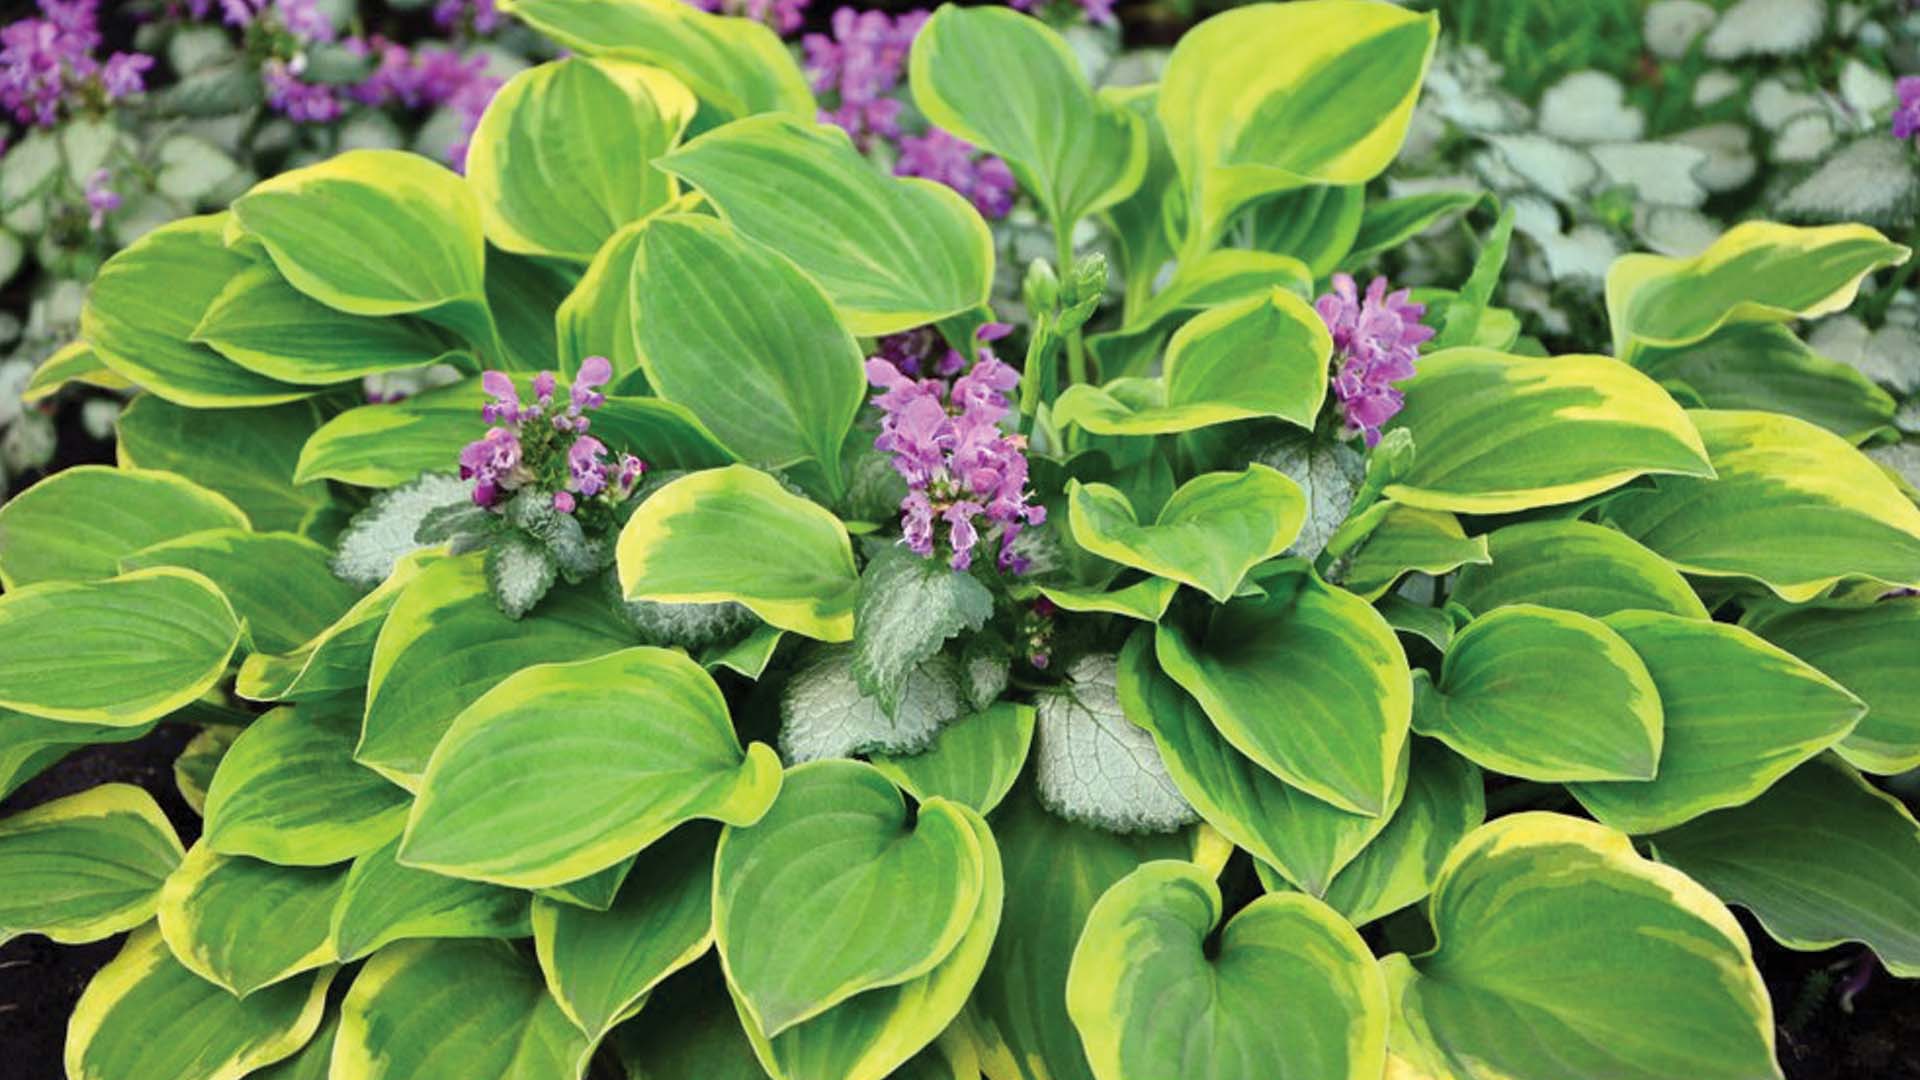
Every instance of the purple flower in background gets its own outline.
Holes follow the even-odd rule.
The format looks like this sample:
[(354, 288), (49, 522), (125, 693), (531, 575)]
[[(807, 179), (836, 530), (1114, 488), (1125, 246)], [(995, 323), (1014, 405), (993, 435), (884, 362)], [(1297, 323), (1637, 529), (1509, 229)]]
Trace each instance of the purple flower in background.
[(569, 475), (567, 489), (589, 497), (599, 493), (606, 485), (607, 464), (604, 458), (607, 449), (601, 441), (591, 435), (582, 435), (575, 439), (567, 453), (567, 463)]
[(1896, 139), (1905, 140), (1920, 136), (1920, 76), (1903, 76), (1896, 81), (1898, 103), (1892, 115), (1892, 134)]
[(740, 16), (766, 24), (784, 36), (792, 33), (800, 27), (810, 0), (688, 0), (693, 6), (710, 13)]
[(463, 167), (469, 140), (487, 106), (504, 81), (487, 74), (487, 58), (482, 55), (467, 57), (454, 48), (427, 46), (411, 49), (376, 36), (369, 39), (348, 41), (348, 48), (361, 55), (378, 57), (374, 72), (348, 91), (357, 102), (372, 107), (395, 106), (415, 110), (445, 107), (456, 113), (461, 119), (461, 139), (448, 150), (448, 162), (457, 169)]
[(102, 44), (97, 22), (97, 0), (39, 0), (40, 17), (21, 19), (0, 28), (0, 107), (21, 124), (51, 128), (66, 114), (100, 99), (109, 103), (144, 90), (144, 74), (153, 66), (153, 58), (139, 53), (114, 53), (103, 66), (92, 54)]
[(1006, 215), (1011, 208), (1015, 189), (1014, 178), (1007, 164), (996, 156), (980, 154), (972, 145), (935, 127), (921, 136), (906, 136), (900, 140), (900, 154), (894, 170), (897, 175), (933, 179), (949, 186), (968, 199), (985, 217), (997, 219)]
[(122, 197), (108, 186), (113, 176), (109, 169), (101, 168), (91, 175), (85, 187), (85, 199), (91, 211), (89, 221), (90, 228), (97, 233), (104, 227), (106, 215), (119, 208), (122, 203)]
[(261, 69), (268, 105), (296, 123), (325, 123), (337, 119), (343, 110), (342, 103), (330, 87), (301, 80), (285, 60), (268, 60)]
[(500, 17), (497, 11), (495, 0), (439, 0), (433, 8), (433, 22), (444, 31), (454, 32), (467, 28), (477, 35), (490, 35), (499, 27)]
[(509, 376), (499, 371), (487, 371), (482, 374), (482, 388), (493, 400), (482, 407), (482, 418), (491, 423), (518, 424), (523, 415), (517, 391)]
[(875, 136), (888, 139), (899, 136), (900, 101), (887, 95), (899, 86), (913, 39), (928, 17), (924, 11), (909, 12), (896, 18), (879, 11), (858, 11), (844, 7), (835, 10), (831, 22), (831, 34), (809, 34), (803, 39), (807, 71), (817, 93), (836, 97), (837, 106), (822, 110), (820, 120), (843, 128), (864, 149)]
[(1432, 337), (1436, 331), (1419, 323), (1426, 306), (1411, 302), (1408, 289), (1387, 293), (1388, 282), (1383, 276), (1372, 279), (1362, 299), (1350, 274), (1333, 274), (1334, 292), (1321, 296), (1314, 305), (1332, 335), (1334, 372), (1332, 384), (1348, 430), (1362, 435), (1369, 449), (1379, 443), (1382, 426), (1404, 406), (1404, 396), (1392, 385), (1413, 376), (1420, 344)]
[[(1114, 0), (1076, 0), (1077, 4), (1085, 15), (1089, 22), (1105, 26), (1114, 25), (1116, 21), (1113, 9)], [(1037, 0), (1009, 0), (1009, 5), (1017, 10), (1030, 13), (1047, 5)]]
[[(903, 543), (923, 558), (934, 555), (938, 524), (944, 524), (954, 570), (968, 570), (984, 529), (999, 537), (998, 566), (1018, 574), (1026, 565), (1012, 553), (1013, 542), (1024, 527), (1044, 522), (1044, 508), (1028, 505), (1025, 439), (998, 426), (1012, 409), (1007, 393), (1019, 383), (1019, 373), (1000, 361), (983, 344), (968, 370), (950, 384), (942, 378), (915, 379), (882, 354), (867, 360), (869, 382), (882, 391), (873, 401), (884, 415), (875, 448), (891, 455), (894, 468), (907, 482), (910, 492), (901, 504)], [(1004, 335), (1007, 328), (991, 323), (977, 334), (984, 343)]]

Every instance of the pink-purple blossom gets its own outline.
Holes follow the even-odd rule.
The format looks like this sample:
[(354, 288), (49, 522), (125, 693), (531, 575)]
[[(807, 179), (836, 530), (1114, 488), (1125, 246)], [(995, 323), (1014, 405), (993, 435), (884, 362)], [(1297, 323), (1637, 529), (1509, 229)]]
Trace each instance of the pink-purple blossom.
[(524, 401), (516, 384), (504, 371), (487, 371), (480, 376), (485, 399), (480, 414), (491, 426), (486, 435), (463, 448), (458, 459), (461, 478), (474, 480), (473, 502), (490, 508), (523, 487), (546, 492), (554, 509), (573, 514), (583, 500), (604, 497), (618, 503), (630, 497), (645, 472), (647, 464), (628, 452), (614, 457), (603, 441), (586, 433), (591, 423), (585, 414), (606, 404), (600, 388), (612, 379), (611, 364), (603, 357), (586, 357), (567, 392), (564, 405), (559, 403), (559, 378), (552, 372), (540, 372), (531, 382), (532, 402)]
[[(1097, 25), (1110, 26), (1117, 22), (1113, 11), (1114, 0), (1073, 0), (1086, 17), (1088, 21)], [(1045, 0), (1009, 0), (1009, 5), (1017, 10), (1031, 13), (1046, 6)]]
[(1334, 291), (1319, 298), (1314, 305), (1333, 336), (1333, 387), (1348, 431), (1360, 434), (1370, 449), (1380, 441), (1382, 426), (1404, 407), (1404, 395), (1393, 385), (1414, 375), (1419, 345), (1434, 336), (1435, 330), (1420, 323), (1426, 306), (1411, 301), (1409, 289), (1389, 293), (1385, 277), (1374, 277), (1362, 298), (1351, 275), (1337, 273), (1332, 276)]
[(1001, 158), (981, 153), (969, 143), (936, 128), (931, 128), (923, 135), (901, 137), (899, 156), (894, 170), (897, 175), (920, 177), (935, 180), (952, 188), (973, 203), (983, 216), (992, 219), (1004, 217), (1012, 207), (1016, 185), (1010, 169)]
[(876, 138), (891, 140), (900, 134), (901, 101), (889, 95), (899, 86), (912, 42), (929, 15), (921, 10), (894, 17), (880, 11), (860, 11), (841, 6), (832, 16), (829, 34), (810, 33), (803, 38), (807, 72), (817, 93), (834, 98), (834, 106), (821, 109), (820, 121), (841, 127), (864, 149)]
[(96, 102), (110, 103), (143, 91), (145, 73), (153, 67), (153, 58), (139, 53), (113, 53), (103, 64), (92, 55), (102, 42), (98, 27), (97, 0), (39, 0), (39, 17), (18, 20), (0, 28), (0, 106), (20, 124), (51, 128), (65, 116)]
[(1896, 89), (1898, 102), (1892, 116), (1892, 134), (1896, 139), (1905, 140), (1920, 136), (1920, 76), (1903, 76), (1896, 81)]
[(463, 169), (469, 140), (488, 104), (504, 81), (487, 73), (487, 60), (483, 55), (464, 56), (457, 48), (426, 46), (410, 49), (377, 36), (348, 42), (348, 48), (362, 55), (378, 57), (374, 71), (349, 91), (355, 100), (372, 107), (398, 106), (411, 110), (445, 107), (454, 112), (461, 120), (461, 139), (448, 150), (449, 165)]
[(112, 171), (102, 167), (93, 173), (85, 186), (85, 198), (90, 210), (89, 228), (96, 233), (104, 227), (106, 216), (122, 205), (122, 197), (109, 186), (112, 179)]
[(712, 13), (740, 16), (766, 24), (783, 36), (791, 34), (801, 26), (810, 0), (688, 0), (693, 6)]
[(492, 34), (500, 26), (500, 19), (495, 0), (439, 0), (433, 8), (433, 19), (437, 27), (449, 32), (468, 30), (475, 34), (483, 36)]
[[(1045, 521), (1044, 507), (1029, 504), (1026, 440), (999, 427), (1012, 408), (1009, 396), (1021, 375), (982, 345), (966, 372), (950, 382), (940, 377), (915, 378), (882, 354), (868, 359), (868, 381), (881, 392), (873, 399), (884, 415), (875, 448), (891, 455), (893, 467), (908, 483), (909, 493), (901, 504), (903, 543), (921, 557), (932, 557), (943, 525), (952, 568), (967, 570), (984, 531), (999, 538), (998, 566), (1016, 573), (1025, 572), (1025, 562), (1013, 553), (1014, 542), (1024, 528)], [(1005, 332), (999, 324), (990, 324), (979, 333), (980, 341), (991, 341)]]

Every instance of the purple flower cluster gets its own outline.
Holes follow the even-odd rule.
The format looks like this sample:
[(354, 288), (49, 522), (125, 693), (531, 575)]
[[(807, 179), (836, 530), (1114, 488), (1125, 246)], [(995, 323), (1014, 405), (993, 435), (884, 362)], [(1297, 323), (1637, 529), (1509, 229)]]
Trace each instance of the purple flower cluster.
[(645, 463), (628, 453), (610, 461), (606, 444), (589, 434), (589, 413), (606, 403), (600, 389), (612, 378), (611, 364), (603, 357), (588, 357), (572, 382), (565, 405), (556, 404), (557, 378), (553, 372), (542, 372), (532, 381), (533, 402), (523, 403), (511, 378), (501, 371), (487, 371), (481, 383), (490, 400), (482, 407), (482, 416), (491, 426), (486, 435), (463, 448), (459, 456), (460, 478), (474, 480), (473, 502), (480, 507), (493, 507), (509, 494), (530, 485), (537, 490), (552, 492), (552, 506), (564, 513), (575, 512), (580, 500), (603, 496), (616, 503), (629, 497), (645, 471)]
[(485, 36), (491, 34), (500, 27), (500, 19), (495, 0), (438, 0), (433, 9), (432, 17), (436, 26), (452, 34), (469, 30), (476, 35)]
[[(274, 26), (302, 42), (331, 42), (335, 35), (334, 27), (314, 0), (217, 0), (223, 22), (230, 26), (245, 27), (261, 22)], [(211, 7), (209, 0), (190, 0), (189, 11), (196, 19), (205, 18)]]
[(348, 47), (363, 55), (378, 57), (375, 71), (349, 91), (357, 102), (372, 107), (398, 106), (411, 110), (446, 107), (460, 116), (462, 139), (448, 151), (449, 162), (456, 168), (463, 168), (469, 140), (487, 106), (504, 81), (488, 74), (485, 56), (464, 57), (456, 48), (427, 46), (410, 49), (377, 36), (365, 41), (350, 41)]
[[(1089, 22), (1104, 26), (1116, 25), (1116, 18), (1113, 10), (1114, 0), (1074, 0)], [(1017, 10), (1031, 13), (1046, 6), (1046, 0), (1009, 0), (1009, 5)]]
[(97, 14), (97, 0), (38, 0), (39, 17), (18, 20), (0, 29), (0, 106), (21, 124), (49, 128), (77, 109), (107, 104), (144, 90), (144, 76), (155, 62), (145, 54), (114, 52), (103, 64), (92, 55), (101, 43)]
[(84, 195), (90, 211), (89, 224), (92, 231), (98, 232), (104, 227), (106, 215), (122, 206), (122, 197), (109, 186), (113, 176), (109, 169), (101, 168), (93, 173), (85, 186)]
[(1896, 81), (1898, 103), (1892, 115), (1892, 134), (1896, 139), (1905, 140), (1920, 137), (1920, 76), (1903, 76)]
[[(892, 465), (908, 483), (909, 493), (901, 504), (904, 544), (922, 558), (934, 555), (937, 528), (944, 523), (953, 570), (968, 570), (984, 529), (999, 536), (998, 567), (1023, 574), (1026, 561), (1013, 553), (1014, 541), (1024, 527), (1045, 521), (1044, 507), (1028, 504), (1026, 439), (1001, 430), (1000, 422), (1012, 410), (1007, 394), (1018, 384), (1020, 374), (982, 345), (968, 370), (950, 383), (939, 377), (917, 379), (890, 357), (884, 341), (881, 354), (867, 360), (868, 380), (882, 391), (874, 400), (884, 415), (875, 448), (892, 455)], [(938, 364), (939, 375), (951, 375), (967, 362), (951, 350)], [(1005, 335), (1011, 329), (1003, 324), (987, 324), (977, 335), (984, 344)], [(892, 355), (907, 355), (914, 346), (895, 343)]]
[(740, 16), (764, 23), (785, 37), (801, 27), (810, 0), (687, 0), (694, 6), (711, 13)]
[(980, 153), (970, 144), (934, 128), (921, 135), (905, 134), (901, 125), (903, 103), (896, 95), (914, 38), (930, 16), (919, 9), (892, 18), (881, 11), (857, 11), (842, 6), (832, 16), (831, 34), (808, 34), (804, 39), (808, 72), (817, 93), (834, 95), (835, 107), (821, 110), (820, 121), (843, 128), (864, 151), (877, 142), (899, 142), (895, 174), (933, 179), (957, 190), (989, 218), (1003, 217), (1010, 209), (1014, 190), (1013, 177), (1004, 160)]
[(1404, 406), (1404, 396), (1392, 385), (1414, 375), (1419, 345), (1434, 336), (1435, 330), (1420, 323), (1426, 306), (1411, 302), (1408, 289), (1389, 293), (1387, 279), (1376, 276), (1369, 285), (1363, 298), (1358, 295), (1354, 278), (1343, 272), (1332, 275), (1334, 291), (1319, 298), (1314, 305), (1332, 335), (1334, 350), (1333, 387), (1349, 431), (1362, 434), (1369, 449), (1379, 443), (1382, 426)]

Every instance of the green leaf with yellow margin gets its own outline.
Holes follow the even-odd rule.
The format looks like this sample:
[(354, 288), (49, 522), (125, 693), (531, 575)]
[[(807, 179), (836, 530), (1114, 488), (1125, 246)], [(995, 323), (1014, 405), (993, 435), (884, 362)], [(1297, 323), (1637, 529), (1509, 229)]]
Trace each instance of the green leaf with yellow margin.
[(679, 603), (739, 602), (774, 626), (823, 641), (851, 640), (859, 579), (845, 525), (824, 508), (785, 489), (769, 475), (745, 466), (729, 466), (679, 477), (649, 496), (632, 515), (617, 541), (617, 563), (622, 590), (627, 599)]
[[(434, 751), (409, 817), (399, 858), (406, 866), (527, 889), (562, 885), (616, 864), (690, 819), (705, 818), (744, 826), (760, 819), (780, 789), (778, 757), (762, 743), (742, 751), (719, 688), (705, 671), (681, 652), (637, 646), (592, 660), (531, 666), (501, 682), (460, 713)], [(545, 797), (525, 797), (529, 782)]]
[(322, 422), (320, 410), (313, 400), (260, 408), (200, 409), (178, 405), (155, 395), (142, 394), (120, 413), (117, 424), (116, 458), (119, 468), (170, 471), (231, 500), (259, 530), (312, 532), (315, 522), (326, 518), (332, 505), (326, 484), (294, 479), (302, 446)]
[(441, 556), (439, 549), (426, 549), (403, 556), (386, 579), (308, 641), (284, 654), (251, 653), (242, 664), (236, 677), (235, 692), (241, 697), (258, 701), (289, 701), (324, 697), (366, 686), (377, 636), (391, 608), (422, 567)]
[(699, 106), (690, 89), (662, 69), (613, 59), (570, 58), (545, 63), (514, 76), (493, 96), (472, 135), (464, 172), (476, 196), (488, 240), (505, 251), (588, 262), (618, 230), (664, 206), (679, 193), (674, 177), (653, 167), (678, 141)]
[(298, 386), (322, 386), (357, 381), (369, 374), (415, 368), (431, 363), (462, 361), (452, 336), (423, 321), (404, 316), (382, 318), (344, 313), (321, 303), (290, 285), (272, 265), (254, 264), (233, 275), (191, 332), (193, 342), (206, 346), (248, 371)]
[(1893, 587), (1920, 587), (1920, 511), (1875, 464), (1840, 437), (1802, 420), (1773, 413), (1697, 410), (1688, 414), (1703, 439), (1719, 478), (1661, 477), (1650, 490), (1628, 492), (1605, 507), (1606, 519), (1686, 573), (1710, 577), (1743, 577), (1758, 580), (1790, 603), (1806, 602), (1843, 579), (1862, 577)]
[(337, 969), (328, 968), (278, 984), (241, 999), (190, 971), (173, 957), (157, 929), (148, 926), (133, 933), (117, 955), (95, 975), (75, 1007), (66, 1039), (65, 1074), (71, 1080), (176, 1080), (236, 1080), (294, 1054), (314, 1036), (322, 1021), (328, 987)]
[(1608, 617), (1605, 623), (1624, 637), (1646, 664), (1662, 701), (1664, 738), (1656, 775), (1639, 782), (1569, 784), (1570, 791), (1599, 821), (1630, 833), (1642, 834), (1672, 827), (1703, 813), (1748, 802), (1784, 775), (1842, 738), (1865, 711), (1865, 704), (1817, 669), (1740, 627), (1652, 612), (1623, 612)]
[(1396, 1011), (1388, 1045), (1395, 1075), (1460, 1080), (1496, 1075), (1564, 1080), (1750, 1080), (1781, 1075), (1773, 1059), (1773, 1012), (1744, 933), (1718, 899), (1679, 871), (1641, 859), (1626, 836), (1598, 824), (1560, 815), (1531, 812), (1505, 816), (1474, 831), (1452, 852), (1436, 884), (1429, 909), (1437, 945), (1418, 957), (1393, 954), (1381, 961)]
[(1709, 612), (1683, 576), (1658, 555), (1616, 529), (1577, 520), (1545, 520), (1504, 526), (1485, 535), (1490, 564), (1463, 566), (1448, 597), (1480, 615), (1509, 604), (1531, 604), (1562, 609), (1600, 618), (1625, 610), (1659, 611), (1704, 620)]
[(286, 979), (337, 962), (326, 928), (347, 873), (347, 867), (283, 867), (250, 858), (217, 854), (203, 841), (195, 844), (161, 889), (157, 915), (160, 932), (177, 959), (196, 974), (241, 998)]
[[(1313, 293), (1312, 271), (1292, 256), (1235, 248), (1212, 250), (1197, 263), (1178, 274), (1159, 291), (1141, 299), (1120, 329), (1088, 337), (1087, 346), (1108, 378), (1140, 375), (1149, 369), (1182, 316), (1281, 290), (1306, 298)], [(1159, 216), (1152, 218), (1156, 241), (1163, 243)], [(1144, 268), (1150, 286), (1155, 268)]]
[(1282, 553), (1291, 544), (1306, 516), (1305, 498), (1298, 485), (1277, 470), (1257, 463), (1238, 473), (1217, 472), (1197, 476), (1174, 491), (1151, 524), (1140, 524), (1126, 495), (1110, 485), (1069, 482), (1069, 523), (1076, 544), (1106, 559), (1197, 588), (1223, 604), (1234, 595), (1246, 574), (1255, 566)]
[(1112, 886), (1093, 908), (1073, 957), (1066, 1002), (1098, 1080), (1253, 1080), (1279, 1074), (1311, 1080), (1376, 1080), (1384, 1070), (1389, 1012), (1386, 985), (1368, 947), (1355, 930), (1319, 900), (1300, 894), (1267, 894), (1243, 908), (1211, 939), (1224, 913), (1220, 893), (1211, 876), (1187, 862), (1157, 861), (1145, 864)]
[(930, 973), (964, 938), (982, 899), (982, 850), (972, 811), (938, 797), (924, 802), (910, 827), (901, 793), (875, 769), (861, 762), (833, 760), (808, 763), (791, 770), (771, 808), (755, 825), (730, 828), (721, 836), (714, 876), (714, 937), (743, 1012), (770, 1039), (866, 990), (897, 985)]
[(150, 733), (158, 720), (132, 727), (85, 724), (43, 719), (0, 708), (0, 800), (4, 798), (66, 756), (88, 745), (134, 741)]
[(1680, 396), (1710, 408), (1773, 411), (1800, 417), (1856, 443), (1891, 425), (1897, 407), (1894, 398), (1853, 367), (1818, 355), (1785, 326), (1774, 323), (1734, 323), (1699, 342), (1671, 348), (1646, 347), (1635, 353), (1634, 364)]
[(1503, 513), (1571, 502), (1604, 492), (1646, 473), (1711, 478), (1709, 455), (1687, 414), (1655, 381), (1606, 356), (1529, 357), (1464, 346), (1422, 357), (1417, 375), (1399, 385), (1407, 403), (1389, 427), (1409, 430), (1419, 451), (1406, 474), (1385, 488), (1385, 495), (1410, 506), (1477, 514)]
[(227, 498), (171, 472), (83, 465), (61, 471), (23, 491), (0, 508), (0, 586), (10, 591), (45, 582), (101, 580), (118, 575), (120, 559), (144, 548), (207, 529), (249, 529), (247, 516)]
[(1067, 611), (1113, 614), (1148, 622), (1157, 622), (1165, 613), (1179, 587), (1178, 583), (1168, 578), (1150, 576), (1126, 586), (1111, 590), (1064, 588), (1041, 586), (1040, 591), (1050, 602)]
[(395, 941), (420, 938), (521, 938), (530, 934), (530, 893), (446, 876), (401, 865), (396, 858), (402, 840), (397, 834), (386, 845), (354, 859), (329, 922), (329, 941), (343, 964), (358, 960)]
[(1862, 608), (1801, 607), (1751, 621), (1748, 627), (1836, 681), (1867, 704), (1868, 712), (1834, 749), (1841, 757), (1864, 772), (1890, 775), (1920, 767), (1920, 697), (1910, 692), (1920, 678), (1920, 597), (1887, 598)]
[(1410, 740), (1411, 752), (1406, 794), (1386, 828), (1337, 874), (1322, 898), (1357, 927), (1413, 904), (1429, 895), (1448, 854), (1465, 835), (1485, 821), (1484, 783), (1479, 768), (1435, 741), (1417, 737)]
[(1186, 194), (1186, 229), (1180, 258), (1189, 264), (1213, 246), (1235, 211), (1259, 196), (1311, 184), (1359, 184), (1371, 179), (1387, 166), (1400, 149), (1437, 36), (1438, 18), (1390, 6), (1346, 0), (1307, 0), (1303, 3), (1252, 6), (1214, 16), (1180, 37), (1161, 81), (1158, 112)]
[(332, 623), (360, 598), (357, 590), (336, 578), (328, 567), (331, 552), (310, 540), (292, 533), (263, 533), (229, 528), (198, 532), (143, 548), (120, 559), (122, 572), (166, 566), (199, 572), (221, 589), (246, 624), (251, 649), (276, 652), (295, 649)]
[(1351, 557), (1340, 584), (1372, 601), (1389, 591), (1402, 576), (1412, 570), (1439, 576), (1467, 565), (1486, 565), (1492, 561), (1486, 536), (1467, 537), (1457, 518), (1449, 513), (1394, 504)]
[(1662, 762), (1663, 724), (1662, 696), (1643, 659), (1625, 637), (1606, 623), (1580, 613), (1525, 604), (1506, 605), (1470, 622), (1448, 648), (1437, 682), (1418, 674), (1414, 731), (1437, 738), (1481, 767), (1537, 781), (1651, 780)]
[(106, 784), (48, 802), (0, 820), (0, 875), (9, 885), (0, 900), (0, 944), (27, 934), (40, 934), (60, 944), (83, 944), (134, 928), (152, 918), (162, 885), (185, 854), (173, 829), (150, 794), (129, 784)]
[(203, 844), (219, 854), (250, 857), (288, 866), (325, 866), (350, 860), (377, 848), (398, 835), (406, 816), (408, 794), (351, 758), (359, 732), (359, 713), (351, 704), (316, 703), (274, 709), (247, 726), (228, 749), (207, 791)]
[(199, 698), (220, 681), (240, 641), (241, 625), (231, 606), (213, 584), (195, 572), (160, 567), (93, 582), (48, 582), (0, 594), (0, 635), (8, 644), (0, 658), (0, 706), (51, 720), (132, 728), (166, 715)]
[(928, 749), (908, 756), (872, 755), (870, 764), (918, 801), (939, 797), (968, 806), (983, 815), (992, 811), (1011, 789), (1028, 759), (1035, 728), (1035, 710), (1033, 706), (1003, 700), (986, 709), (943, 726)]
[(21, 394), (23, 404), (37, 404), (50, 398), (70, 382), (112, 390), (127, 390), (133, 387), (128, 380), (107, 368), (97, 352), (84, 341), (76, 340), (63, 346), (50, 355), (35, 368), (31, 378)]
[(788, 256), (818, 282), (854, 334), (865, 337), (904, 331), (986, 305), (990, 297), (994, 264), (993, 237), (976, 209), (954, 189), (929, 179), (889, 177), (860, 153), (841, 129), (784, 115), (764, 115), (736, 121), (699, 136), (662, 160), (660, 168), (699, 189), (733, 229)]

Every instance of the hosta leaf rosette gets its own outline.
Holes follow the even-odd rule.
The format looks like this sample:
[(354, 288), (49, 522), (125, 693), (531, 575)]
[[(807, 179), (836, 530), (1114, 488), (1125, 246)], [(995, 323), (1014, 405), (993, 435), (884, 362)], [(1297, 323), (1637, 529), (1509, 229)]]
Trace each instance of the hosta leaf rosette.
[(1437, 945), (1421, 956), (1390, 955), (1382, 961), (1396, 1012), (1389, 1045), (1395, 1068), (1414, 1076), (1459, 1080), (1488, 1075), (1558, 1077), (1567, 1080), (1667, 1080), (1679, 1076), (1739, 1080), (1780, 1075), (1772, 1057), (1773, 1013), (1741, 928), (1715, 897), (1683, 874), (1638, 857), (1626, 837), (1594, 822), (1531, 811), (1502, 818), (1473, 832), (1453, 851), (1435, 886), (1430, 911)]
[(1284, 1075), (1325, 1080), (1371, 1080), (1383, 1073), (1388, 1017), (1386, 987), (1379, 968), (1358, 933), (1321, 902), (1299, 894), (1268, 894), (1239, 911), (1221, 930), (1217, 947), (1208, 945), (1222, 914), (1221, 896), (1210, 875), (1186, 862), (1158, 861), (1145, 864), (1112, 886), (1094, 906), (1074, 956), (1067, 986), (1067, 1005), (1097, 1080), (1153, 1080), (1173, 1076), (1226, 1080)]
[(0, 943), (28, 933), (40, 933), (57, 943), (75, 944), (99, 940), (143, 924), (153, 915), (162, 884), (185, 854), (173, 830), (150, 794), (129, 784), (106, 784), (0, 819), (0, 874), (9, 884), (0, 904)]
[[(745, 826), (763, 815), (781, 786), (778, 760), (764, 743), (741, 750), (718, 687), (697, 664), (678, 652), (640, 646), (579, 663), (539, 665), (508, 678), (460, 713), (435, 751), (408, 819), (400, 862), (450, 875), (524, 888), (555, 886), (593, 874), (641, 850), (687, 819), (708, 818)], [(547, 797), (525, 798), (529, 782)]]

